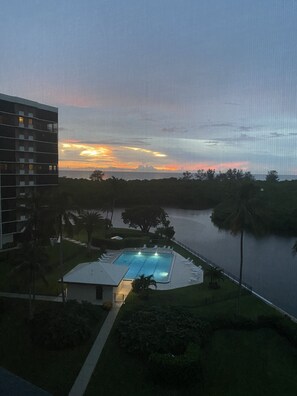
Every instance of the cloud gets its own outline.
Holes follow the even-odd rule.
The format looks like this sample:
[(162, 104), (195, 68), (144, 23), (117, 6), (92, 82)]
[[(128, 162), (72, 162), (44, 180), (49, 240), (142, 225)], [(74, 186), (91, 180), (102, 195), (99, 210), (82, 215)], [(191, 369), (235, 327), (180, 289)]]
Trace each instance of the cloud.
[(79, 140), (81, 144), (94, 145), (108, 145), (119, 146), (130, 145), (145, 146), (149, 146), (151, 145), (150, 140), (152, 139), (144, 137), (143, 138), (123, 137), (125, 138), (118, 137), (114, 138), (110, 137), (104, 137), (106, 138), (101, 138), (97, 140)]
[(253, 130), (254, 128), (250, 126), (240, 126), (239, 129), (240, 131), (244, 131), (247, 132)]
[(188, 130), (183, 128), (177, 127), (165, 127), (161, 129), (162, 132), (171, 133), (187, 133), (188, 131)]
[(139, 147), (132, 147), (126, 146), (123, 148), (130, 150), (142, 153), (151, 155), (155, 157), (167, 157), (167, 155), (166, 154), (155, 151), (150, 150), (141, 148)]
[(200, 128), (220, 128), (233, 127), (234, 125), (233, 123), (229, 122), (223, 122), (221, 123), (209, 123), (200, 125)]
[(217, 144), (220, 142), (226, 142), (235, 143), (247, 141), (254, 141), (259, 139), (258, 137), (252, 136), (242, 133), (239, 135), (237, 135), (225, 137), (217, 137), (212, 140), (209, 140), (207, 143), (212, 145)]
[(271, 132), (270, 135), (271, 138), (276, 138), (286, 136), (282, 133), (274, 132)]

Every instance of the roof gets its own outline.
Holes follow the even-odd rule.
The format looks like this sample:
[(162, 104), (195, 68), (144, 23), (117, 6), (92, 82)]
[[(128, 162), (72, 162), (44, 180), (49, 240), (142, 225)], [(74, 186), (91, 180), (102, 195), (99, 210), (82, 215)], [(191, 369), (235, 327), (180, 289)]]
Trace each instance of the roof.
[(13, 395), (18, 396), (16, 395), (23, 396), (51, 396), (49, 393), (21, 378), (3, 368), (0, 368), (0, 395), (2, 396)]
[(41, 109), (44, 110), (55, 112), (57, 113), (59, 108), (48, 105), (37, 102), (23, 98), (12, 96), (0, 93), (0, 100), (8, 101), (9, 102), (16, 103)]
[(74, 283), (100, 285), (118, 286), (121, 281), (128, 270), (128, 266), (120, 266), (109, 263), (101, 263), (97, 261), (95, 262), (89, 262), (80, 264), (74, 268), (63, 277), (63, 283)]

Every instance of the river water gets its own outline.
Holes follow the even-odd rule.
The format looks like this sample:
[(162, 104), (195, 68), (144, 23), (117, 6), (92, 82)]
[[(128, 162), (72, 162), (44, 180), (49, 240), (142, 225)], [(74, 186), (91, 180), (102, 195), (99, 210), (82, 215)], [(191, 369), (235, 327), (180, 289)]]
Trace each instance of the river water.
[[(297, 257), (292, 257), (292, 249), (295, 239), (276, 236), (269, 236), (258, 239), (245, 233), (244, 242), (244, 254), (243, 281), (252, 287), (254, 291), (293, 316), (297, 317)], [(234, 236), (225, 231), (219, 231), (212, 223), (210, 218), (211, 210), (187, 210), (166, 208), (170, 220), (176, 231), (175, 238), (189, 247), (195, 250), (216, 264), (237, 277), (239, 273), (240, 247), (239, 236)], [(121, 227), (125, 226), (121, 220), (121, 209), (117, 209), (114, 214), (113, 225)]]

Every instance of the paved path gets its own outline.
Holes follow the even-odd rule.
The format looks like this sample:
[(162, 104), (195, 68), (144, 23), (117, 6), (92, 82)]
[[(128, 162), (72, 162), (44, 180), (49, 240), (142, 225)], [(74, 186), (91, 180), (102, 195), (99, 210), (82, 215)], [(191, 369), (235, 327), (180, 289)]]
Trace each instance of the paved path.
[(87, 387), (100, 356), (106, 341), (122, 304), (114, 304), (113, 308), (109, 313), (86, 359), (83, 366), (80, 371), (78, 376), (75, 382), (70, 391), (69, 396), (82, 396), (84, 393)]
[[(12, 298), (27, 299), (29, 298), (28, 292), (27, 294), (17, 293), (0, 292), (0, 297)], [(58, 302), (62, 302), (62, 297), (60, 296), (54, 296), (40, 295), (36, 295), (35, 298), (35, 300), (46, 301)]]

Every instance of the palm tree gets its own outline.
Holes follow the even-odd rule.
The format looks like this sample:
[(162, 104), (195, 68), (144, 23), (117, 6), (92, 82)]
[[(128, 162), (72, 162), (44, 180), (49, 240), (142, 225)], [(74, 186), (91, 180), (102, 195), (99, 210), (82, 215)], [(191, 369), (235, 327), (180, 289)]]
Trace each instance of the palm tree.
[(45, 248), (39, 244), (38, 244), (33, 241), (29, 242), (25, 242), (20, 250), (18, 250), (14, 258), (14, 267), (10, 273), (13, 277), (16, 273), (21, 277), (21, 281), (28, 287), (29, 303), (29, 316), (32, 320), (34, 313), (34, 305), (36, 293), (36, 280), (40, 278), (46, 283), (45, 275), (49, 268), (48, 261), (48, 256)]
[(217, 267), (210, 267), (206, 270), (205, 275), (205, 276), (210, 278), (209, 287), (210, 288), (216, 289), (219, 288), (218, 281), (223, 280), (224, 280), (223, 270), (221, 268)]
[(45, 196), (41, 194), (35, 190), (33, 190), (22, 198), (18, 199), (18, 212), (26, 217), (23, 234), (25, 240), (30, 241), (36, 242), (48, 236), (49, 228), (43, 220), (49, 210), (49, 206), (46, 201)]
[(62, 193), (58, 193), (51, 197), (51, 209), (54, 215), (57, 228), (58, 239), (59, 243), (59, 256), (61, 276), (61, 288), (62, 300), (64, 304), (65, 302), (64, 277), (64, 271), (63, 248), (63, 233), (64, 229), (71, 235), (77, 216), (72, 212), (75, 208), (72, 200), (70, 195), (64, 192)]
[(116, 201), (119, 195), (120, 191), (120, 184), (122, 180), (113, 176), (111, 178), (107, 179), (107, 183), (110, 184), (110, 192), (111, 202), (109, 206), (110, 206), (110, 211), (111, 215), (110, 220), (111, 226), (112, 224), (113, 217)]
[(157, 288), (157, 284), (155, 280), (153, 279), (153, 275), (146, 276), (143, 274), (139, 276), (139, 278), (134, 279), (132, 283), (132, 290), (140, 296), (144, 298), (148, 297), (148, 293), (150, 286), (155, 286), (153, 287)]
[(254, 182), (243, 182), (237, 190), (235, 196), (228, 201), (227, 212), (228, 214), (223, 221), (222, 228), (226, 228), (230, 230), (233, 235), (240, 235), (240, 260), (238, 292), (238, 313), (239, 311), (239, 300), (241, 295), (242, 285), (244, 257), (244, 234), (246, 230), (257, 232), (259, 231), (263, 223), (263, 218), (260, 222), (260, 203), (257, 197), (257, 192), (258, 190)]
[(95, 230), (98, 226), (103, 227), (104, 225), (104, 221), (102, 215), (98, 211), (90, 210), (84, 210), (80, 213), (79, 220), (79, 226), (83, 227), (86, 230), (87, 234), (87, 241), (88, 251), (90, 252), (92, 236)]
[(240, 261), (239, 284), (239, 295), (241, 294), (242, 282), (243, 267), (244, 247), (244, 231), (248, 228), (255, 228), (255, 212), (254, 201), (256, 193), (256, 189), (254, 183), (244, 183), (239, 189), (234, 204), (232, 212), (227, 220), (230, 225), (231, 232), (234, 236), (240, 234)]

